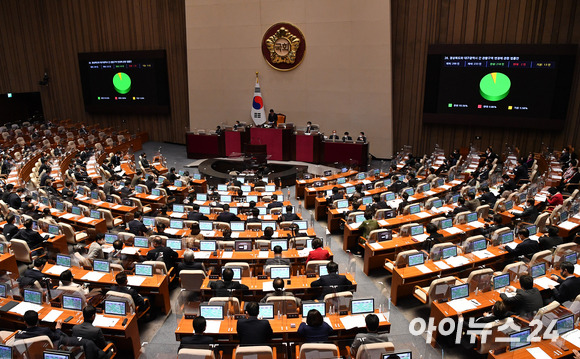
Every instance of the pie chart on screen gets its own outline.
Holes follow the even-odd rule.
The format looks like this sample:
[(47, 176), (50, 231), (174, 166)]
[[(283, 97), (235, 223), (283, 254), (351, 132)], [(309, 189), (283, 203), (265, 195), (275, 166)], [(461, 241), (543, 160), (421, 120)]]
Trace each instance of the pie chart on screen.
[(113, 84), (116, 91), (120, 94), (124, 94), (128, 93), (131, 89), (131, 79), (126, 73), (120, 72), (116, 74), (115, 74), (113, 78)]
[(499, 101), (505, 98), (509, 93), (511, 86), (511, 81), (509, 77), (502, 73), (498, 72), (493, 72), (485, 75), (481, 80), (479, 86), (481, 96), (485, 99), (489, 101)]

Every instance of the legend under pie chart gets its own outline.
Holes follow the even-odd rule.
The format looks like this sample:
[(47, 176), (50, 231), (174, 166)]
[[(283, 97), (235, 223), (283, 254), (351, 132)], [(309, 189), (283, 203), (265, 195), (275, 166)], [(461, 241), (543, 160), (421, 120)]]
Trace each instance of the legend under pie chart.
[(484, 76), (481, 80), (479, 85), (480, 89), (480, 93), (483, 98), (489, 101), (499, 101), (505, 98), (509, 93), (511, 86), (511, 81), (508, 76), (502, 73), (498, 72), (493, 72)]
[(128, 93), (131, 89), (131, 79), (127, 74), (122, 72), (119, 72), (114, 75), (113, 80), (113, 84), (116, 91), (120, 94), (124, 94)]

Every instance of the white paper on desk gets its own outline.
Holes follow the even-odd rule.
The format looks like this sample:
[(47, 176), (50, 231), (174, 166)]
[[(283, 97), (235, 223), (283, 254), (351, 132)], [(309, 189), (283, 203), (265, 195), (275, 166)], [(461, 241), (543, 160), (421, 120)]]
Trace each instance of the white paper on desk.
[(396, 200), (387, 201), (387, 204), (392, 208), (398, 208), (399, 204), (402, 203), (402, 199), (394, 199)]
[(26, 311), (31, 310), (38, 312), (44, 308), (40, 305), (35, 304), (27, 302), (21, 302), (11, 309), (8, 311), (11, 312), (16, 313), (22, 315), (24, 315)]
[(194, 203), (200, 205), (200, 206), (205, 204), (207, 202), (205, 201), (197, 200), (192, 203)]
[(272, 236), (272, 238), (279, 238), (280, 234), (278, 232), (274, 232)]
[[(332, 326), (332, 324), (329, 318), (330, 317), (324, 317), (324, 322), (326, 322), (331, 328)], [(333, 356), (332, 358), (334, 358)]]
[[(309, 254), (311, 250), (307, 248), (304, 248), (304, 249), (297, 251), (300, 258), (301, 257), (307, 257)], [(580, 271), (578, 272), (579, 274), (580, 272)]]
[(205, 332), (208, 333), (219, 333), (220, 331), (221, 321), (219, 320), (207, 320), (206, 323), (206, 328)]
[(323, 181), (325, 181), (329, 179), (326, 177), (323, 177), (319, 178)]
[(440, 186), (438, 187), (446, 190), (451, 188), (451, 186), (447, 185), (446, 186), (445, 184)]
[(559, 283), (549, 278), (544, 276), (545, 277), (535, 278), (533, 283), (545, 289), (547, 289), (550, 285), (553, 286), (557, 286), (560, 284)]
[(239, 238), (240, 232), (232, 232), (231, 234), (231, 238)]
[(265, 292), (270, 292), (274, 291), (273, 282), (274, 281), (265, 281), (267, 282), (263, 282), (263, 285), (262, 290)]
[(61, 218), (68, 219), (75, 218), (73, 217), (77, 216), (71, 213), (66, 213), (68, 214), (65, 214), (61, 216), (59, 217)]
[(342, 323), (346, 330), (348, 330), (354, 328), (361, 328), (366, 327), (365, 319), (364, 315), (349, 315), (340, 318), (341, 323)]
[(562, 336), (563, 339), (577, 347), (580, 347), (580, 331), (579, 329), (575, 329), (563, 335)]
[(208, 251), (198, 251), (194, 252), (194, 258), (197, 259), (208, 259), (210, 256), (212, 252)]
[(413, 238), (420, 242), (423, 242), (424, 241), (429, 237), (428, 234), (419, 234), (421, 235), (417, 235), (413, 236)]
[(576, 264), (574, 266), (574, 273), (580, 273), (580, 265)]
[(139, 276), (133, 275), (131, 276), (127, 276), (127, 284), (130, 286), (139, 286), (145, 281), (146, 277), (144, 276)]
[(300, 184), (303, 184), (307, 181), (303, 180), (298, 180), (297, 182)]
[(259, 251), (257, 257), (262, 259), (266, 259), (269, 258), (269, 251)]
[(87, 273), (80, 279), (84, 280), (91, 281), (99, 281), (105, 274), (106, 273), (91, 271)]
[(233, 252), (228, 251), (224, 251), (226, 252), (223, 252), (221, 257), (224, 259), (228, 259), (233, 257)]
[(376, 250), (379, 250), (383, 248), (381, 244), (377, 242), (369, 244), (370, 247)]
[(551, 358), (547, 353), (542, 350), (542, 348), (536, 347), (532, 348), (527, 348), (527, 351), (536, 359), (551, 359)]
[(184, 213), (174, 212), (172, 212), (170, 216), (170, 217), (175, 218), (182, 218), (186, 215)]
[(103, 252), (106, 253), (112, 253), (114, 251), (114, 247), (110, 246), (103, 246)]
[(347, 225), (353, 229), (358, 229), (362, 223), (363, 222), (358, 222), (354, 223), (351, 223)]
[(459, 234), (464, 232), (460, 229), (455, 227), (449, 227), (444, 230), (451, 234)]
[(157, 198), (157, 196), (153, 195), (148, 195), (147, 197), (148, 199), (152, 199), (153, 200)]
[(451, 268), (448, 264), (442, 261), (441, 261), (432, 262), (439, 268), (442, 269), (442, 270)]
[(536, 194), (534, 198), (535, 201), (542, 202), (546, 201), (547, 197), (546, 195)]
[(564, 228), (562, 229), (570, 230), (578, 226), (578, 224), (570, 221), (566, 221), (558, 225), (559, 228)]
[(430, 190), (428, 191), (423, 192), (425, 195), (430, 196), (434, 195), (437, 193), (435, 192)]
[(139, 252), (139, 248), (135, 247), (124, 247), (121, 251), (122, 254), (126, 254), (133, 255), (137, 254)]
[(417, 197), (411, 196), (409, 196), (408, 199), (408, 201), (413, 201), (417, 199)]
[(168, 186), (168, 189), (172, 191), (175, 191), (177, 188), (178, 187), (172, 186)]
[(507, 247), (512, 248), (510, 249), (515, 249), (515, 248), (518, 244), (515, 242), (509, 242), (511, 243), (507, 243), (506, 246)]
[(52, 309), (42, 320), (42, 321), (47, 322), (55, 322), (64, 311), (56, 310)]
[(170, 234), (170, 235), (174, 235), (178, 233), (179, 231), (178, 229), (172, 228), (168, 228), (163, 232)]
[(457, 312), (464, 312), (468, 310), (475, 309), (476, 307), (473, 303), (465, 298), (461, 298), (463, 299), (458, 299), (447, 302), (449, 303), (447, 304)]
[(96, 206), (99, 206), (103, 204), (105, 202), (101, 201), (98, 201), (94, 203)]
[(447, 264), (451, 265), (452, 267), (456, 267), (464, 265), (470, 262), (464, 257), (460, 256), (455, 256), (457, 257), (452, 257), (448, 258), (445, 260)]
[(414, 215), (420, 218), (425, 218), (430, 216), (432, 215), (427, 212), (419, 212)]
[(388, 224), (389, 223), (385, 220), (383, 219), (378, 221), (379, 225), (383, 226), (387, 226)]
[(423, 273), (431, 273), (432, 271), (432, 270), (428, 268), (428, 267), (423, 264), (422, 265), (418, 265), (414, 267), (416, 268), (422, 272)]
[(92, 324), (95, 326), (102, 327), (114, 327), (117, 323), (119, 320), (118, 318), (104, 317), (103, 315), (97, 314)]
[(492, 253), (487, 250), (478, 250), (480, 251), (476, 251), (472, 252), (475, 256), (481, 259), (489, 258), (494, 256)]
[(93, 221), (93, 218), (89, 217), (84, 217), (79, 219), (79, 222), (85, 223), (89, 223)]
[(350, 210), (349, 208), (340, 208), (335, 210), (337, 211), (337, 212), (342, 214), (343, 213), (344, 213)]
[(469, 226), (477, 228), (481, 228), (485, 226), (485, 224), (481, 222), (477, 221), (472, 221), (474, 222), (469, 222), (468, 224)]
[(539, 237), (536, 235), (533, 235), (529, 236), (530, 239), (535, 241), (538, 242), (539, 242)]
[(458, 180), (454, 180), (449, 183), (456, 184), (462, 184), (462, 181)]
[(522, 214), (523, 212), (523, 211), (515, 209), (513, 209), (509, 211), (512, 214)]
[(59, 275), (66, 270), (70, 268), (67, 267), (58, 265), (54, 265), (49, 269), (45, 272), (52, 274)]
[(273, 219), (272, 215), (264, 215), (261, 217), (265, 220), (271, 220)]
[(215, 237), (215, 231), (211, 230), (213, 231), (201, 231), (200, 233), (205, 237)]
[[(387, 322), (388, 320), (388, 319), (384, 313), (378, 313), (376, 314), (379, 319), (379, 322)], [(365, 325), (366, 327), (366, 322)]]

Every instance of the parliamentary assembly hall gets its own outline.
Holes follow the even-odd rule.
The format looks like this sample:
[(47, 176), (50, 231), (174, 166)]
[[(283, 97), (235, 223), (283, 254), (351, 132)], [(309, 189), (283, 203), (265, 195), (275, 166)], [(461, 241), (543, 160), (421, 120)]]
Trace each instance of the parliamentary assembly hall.
[(580, 1), (568, 0), (0, 0), (0, 359), (511, 359), (580, 358), (580, 150)]

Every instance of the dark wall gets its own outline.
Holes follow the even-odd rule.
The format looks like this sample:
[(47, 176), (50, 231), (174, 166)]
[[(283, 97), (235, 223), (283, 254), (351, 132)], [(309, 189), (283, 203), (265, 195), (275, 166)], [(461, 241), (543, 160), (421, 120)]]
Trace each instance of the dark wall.
[[(0, 5), (0, 93), (13, 92), (41, 92), (45, 118), (71, 119), (88, 123), (99, 123), (106, 127), (124, 127), (134, 131), (147, 131), (151, 139), (185, 143), (184, 129), (188, 124), (187, 66), (186, 58), (185, 17), (184, 0), (1, 0)], [(79, 74), (77, 54), (83, 52), (138, 50), (148, 50), (167, 49), (171, 111), (169, 115), (97, 115), (85, 113)], [(49, 86), (43, 87), (38, 85), (46, 70), (50, 77)]]
[[(580, 44), (580, 3), (576, 0), (392, 0), (393, 52), (393, 105), (395, 150), (406, 144), (413, 145), (415, 153), (431, 152), (437, 143), (448, 151), (453, 147), (467, 147), (471, 142), (481, 149), (491, 144), (498, 151), (504, 151), (506, 143), (527, 151), (540, 151), (542, 143), (559, 148), (566, 144), (578, 144), (580, 136), (580, 99), (579, 84), (580, 56), (577, 56), (576, 70), (573, 81), (571, 97), (565, 128), (560, 131), (545, 131), (522, 128), (516, 129), (439, 125), (423, 125), (422, 118), (427, 48), (430, 44)], [(476, 136), (481, 136), (481, 140), (476, 140)]]

